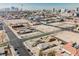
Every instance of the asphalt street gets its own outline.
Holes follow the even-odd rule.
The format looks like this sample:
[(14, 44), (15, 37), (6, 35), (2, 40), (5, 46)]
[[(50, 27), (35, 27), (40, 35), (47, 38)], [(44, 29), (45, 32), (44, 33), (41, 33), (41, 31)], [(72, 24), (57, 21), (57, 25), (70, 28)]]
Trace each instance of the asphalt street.
[(22, 40), (18, 38), (17, 37), (7, 26), (4, 26), (6, 32), (10, 40), (11, 41), (9, 41), (12, 46), (13, 46), (16, 51), (17, 51), (18, 55), (23, 56), (29, 56), (30, 55), (27, 49), (24, 45)]

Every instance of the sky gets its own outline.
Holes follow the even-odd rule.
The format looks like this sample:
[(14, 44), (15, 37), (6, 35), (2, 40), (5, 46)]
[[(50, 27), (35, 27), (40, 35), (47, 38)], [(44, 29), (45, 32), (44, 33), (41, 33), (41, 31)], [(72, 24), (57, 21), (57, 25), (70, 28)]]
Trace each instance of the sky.
[(79, 3), (0, 3), (0, 9), (3, 8), (9, 8), (13, 6), (14, 7), (16, 7), (26, 9), (45, 9), (58, 8), (67, 8), (71, 9), (79, 7)]

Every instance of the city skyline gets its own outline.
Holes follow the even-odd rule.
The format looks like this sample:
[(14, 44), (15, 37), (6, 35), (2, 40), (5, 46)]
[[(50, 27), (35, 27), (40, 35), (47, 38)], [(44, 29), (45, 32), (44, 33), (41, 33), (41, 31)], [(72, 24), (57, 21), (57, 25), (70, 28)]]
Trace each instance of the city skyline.
[(79, 3), (1, 3), (0, 5), (0, 9), (5, 8), (16, 7), (20, 9), (22, 8), (23, 9), (31, 9), (29, 10), (36, 9), (47, 9), (58, 8), (62, 8), (73, 9), (79, 7)]

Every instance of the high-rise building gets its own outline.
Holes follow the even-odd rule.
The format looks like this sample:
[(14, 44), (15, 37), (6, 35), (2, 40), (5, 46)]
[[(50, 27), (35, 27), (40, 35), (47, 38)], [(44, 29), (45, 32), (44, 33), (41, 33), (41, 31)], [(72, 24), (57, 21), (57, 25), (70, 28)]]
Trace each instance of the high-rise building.
[(79, 7), (75, 10), (78, 11), (79, 11)]
[(53, 8), (53, 12), (56, 12), (56, 10), (57, 9)]
[(20, 10), (16, 7), (13, 7), (13, 5), (10, 9), (10, 11), (17, 11)]

